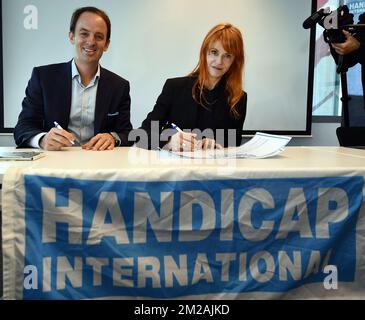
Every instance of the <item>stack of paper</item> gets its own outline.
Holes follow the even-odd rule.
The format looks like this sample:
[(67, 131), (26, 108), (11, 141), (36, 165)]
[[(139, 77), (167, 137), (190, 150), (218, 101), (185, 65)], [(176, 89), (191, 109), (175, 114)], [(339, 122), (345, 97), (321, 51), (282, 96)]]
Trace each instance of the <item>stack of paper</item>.
[(285, 136), (276, 135), (268, 134), (257, 132), (254, 137), (244, 144), (238, 147), (232, 147), (224, 149), (207, 150), (205, 151), (201, 150), (197, 150), (192, 152), (172, 152), (173, 154), (178, 155), (182, 157), (193, 158), (207, 158), (211, 159), (214, 158), (218, 159), (225, 158), (253, 158), (255, 159), (271, 157), (276, 155), (282, 152), (291, 139), (291, 137)]
[(45, 153), (41, 151), (0, 151), (0, 161), (4, 160), (17, 161), (22, 161), (35, 160), (45, 156)]

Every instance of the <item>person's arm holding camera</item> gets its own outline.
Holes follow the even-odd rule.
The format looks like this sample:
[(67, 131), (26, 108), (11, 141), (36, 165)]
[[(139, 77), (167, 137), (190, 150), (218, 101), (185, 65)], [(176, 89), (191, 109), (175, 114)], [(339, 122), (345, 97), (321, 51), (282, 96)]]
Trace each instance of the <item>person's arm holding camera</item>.
[(340, 55), (346, 55), (352, 53), (356, 51), (360, 48), (360, 43), (356, 38), (352, 36), (350, 32), (349, 32), (345, 30), (342, 31), (346, 37), (346, 41), (342, 43), (333, 43), (331, 44), (336, 53)]
[[(354, 37), (350, 32), (343, 30), (343, 32), (346, 38), (345, 42), (341, 43), (332, 43), (330, 47), (331, 53), (337, 64), (340, 60), (340, 56), (342, 60), (342, 65), (341, 69), (346, 71), (346, 69), (352, 67), (358, 63), (362, 64), (361, 65), (361, 79), (363, 90), (364, 104), (365, 102), (365, 37), (363, 33), (359, 33)], [(364, 24), (365, 17), (365, 13), (360, 16), (360, 23)]]
[(329, 46), (331, 54), (334, 59), (336, 63), (340, 68), (339, 70), (343, 71), (347, 71), (347, 69), (352, 67), (358, 63), (360, 59), (362, 48), (363, 47), (362, 43), (349, 32), (343, 29), (342, 31), (346, 39), (344, 42), (332, 42)]

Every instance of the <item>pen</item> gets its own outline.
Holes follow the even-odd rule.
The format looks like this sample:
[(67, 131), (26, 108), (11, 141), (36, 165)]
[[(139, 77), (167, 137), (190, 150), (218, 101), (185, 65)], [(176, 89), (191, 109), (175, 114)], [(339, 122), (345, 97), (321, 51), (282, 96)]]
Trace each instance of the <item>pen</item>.
[[(184, 133), (183, 132), (176, 124), (172, 123), (171, 122), (171, 127), (176, 130), (180, 133)], [(182, 145), (183, 148), (187, 145), (183, 142)]]
[[(54, 124), (57, 129), (59, 129), (63, 130), (63, 128), (57, 123), (59, 122), (54, 121)], [(68, 139), (73, 146), (75, 144), (74, 141), (72, 141)]]
[(176, 124), (172, 123), (171, 122), (171, 127), (179, 132), (183, 132)]

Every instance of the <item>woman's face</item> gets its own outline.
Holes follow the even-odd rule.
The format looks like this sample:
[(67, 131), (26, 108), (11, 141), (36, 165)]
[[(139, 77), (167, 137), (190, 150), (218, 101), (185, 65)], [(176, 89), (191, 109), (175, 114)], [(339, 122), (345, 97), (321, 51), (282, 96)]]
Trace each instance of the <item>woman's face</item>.
[(207, 63), (209, 78), (210, 82), (216, 83), (220, 80), (223, 75), (228, 71), (232, 64), (234, 60), (234, 56), (231, 54), (226, 52), (223, 47), (220, 40), (214, 42), (208, 50), (206, 58), (207, 59)]

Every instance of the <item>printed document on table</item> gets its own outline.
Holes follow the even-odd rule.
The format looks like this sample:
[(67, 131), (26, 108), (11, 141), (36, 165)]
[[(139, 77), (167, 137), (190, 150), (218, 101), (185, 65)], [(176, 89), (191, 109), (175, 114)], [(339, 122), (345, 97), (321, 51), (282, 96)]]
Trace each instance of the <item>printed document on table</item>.
[(247, 158), (256, 159), (272, 157), (282, 152), (291, 139), (291, 137), (285, 136), (268, 134), (259, 132), (257, 132), (254, 137), (244, 144), (238, 147), (232, 147), (224, 149), (218, 149), (210, 150), (202, 151), (204, 150), (199, 150), (191, 152), (172, 152), (172, 153), (181, 157), (192, 158), (222, 159), (223, 158)]

